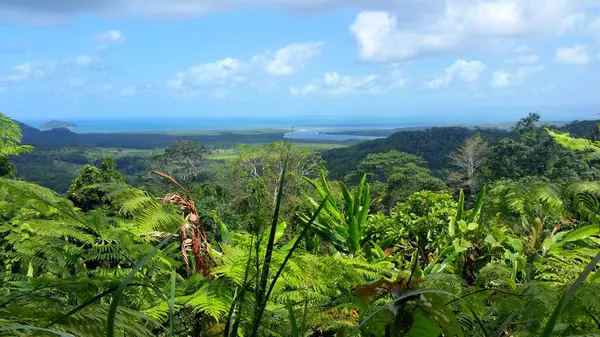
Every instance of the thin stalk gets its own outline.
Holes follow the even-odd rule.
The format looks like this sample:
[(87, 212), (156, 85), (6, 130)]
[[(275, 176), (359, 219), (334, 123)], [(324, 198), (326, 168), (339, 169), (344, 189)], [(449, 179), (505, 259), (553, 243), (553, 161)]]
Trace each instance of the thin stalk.
[[(293, 246), (292, 246), (274, 277), (271, 283), (264, 299), (264, 303), (259, 302), (258, 315), (258, 323), (260, 323), (263, 314), (268, 300), (276, 284), (278, 279), (283, 271), (287, 263), (293, 254), (300, 244), (306, 234), (328, 201), (329, 195), (327, 195), (321, 203), (309, 221), (306, 225), (301, 233), (296, 240)], [(250, 336), (256, 336), (255, 333), (257, 333), (258, 328), (258, 324), (255, 326), (253, 326), (253, 334)]]
[(279, 218), (279, 214), (283, 196), (283, 190), (285, 183), (285, 177), (289, 156), (289, 147), (284, 162), (279, 185), (273, 218), (264, 259), (262, 271), (257, 290), (257, 306), (253, 323), (253, 331), (251, 336), (256, 336), (264, 310), (266, 303), (265, 299), (267, 283), (269, 277), (270, 267), (274, 246), (274, 242), (276, 233), (276, 229)]
[(236, 317), (241, 317), (242, 310), (245, 293), (251, 282), (248, 281), (251, 260), (252, 258), (252, 242), (251, 240), (248, 259), (246, 265), (243, 285), (238, 298), (237, 295), (232, 304), (226, 325), (225, 330), (225, 337), (236, 337), (239, 326), (239, 319), (235, 320), (230, 332), (229, 327), (233, 319), (236, 307), (236, 303), (240, 303), (237, 306), (237, 313)]
[(107, 320), (107, 337), (115, 337), (115, 324), (116, 314), (120, 300), (124, 290), (128, 285), (136, 274), (162, 247), (170, 241), (171, 237), (174, 233), (171, 233), (168, 235), (147, 255), (134, 267), (126, 278), (121, 282), (114, 295), (113, 294), (113, 299), (109, 308)]

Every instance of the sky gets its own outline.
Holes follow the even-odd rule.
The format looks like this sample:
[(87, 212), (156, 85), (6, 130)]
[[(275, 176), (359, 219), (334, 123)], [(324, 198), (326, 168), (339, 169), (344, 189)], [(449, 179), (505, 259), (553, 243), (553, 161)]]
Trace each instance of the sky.
[(173, 118), (239, 116), (246, 117), (333, 116), (340, 119), (358, 116), (373, 118), (408, 116), (427, 118), (485, 119), (518, 118), (530, 111), (538, 111), (547, 119), (559, 120), (593, 118), (600, 110), (600, 0), (0, 0), (0, 111), (16, 119), (160, 117)]

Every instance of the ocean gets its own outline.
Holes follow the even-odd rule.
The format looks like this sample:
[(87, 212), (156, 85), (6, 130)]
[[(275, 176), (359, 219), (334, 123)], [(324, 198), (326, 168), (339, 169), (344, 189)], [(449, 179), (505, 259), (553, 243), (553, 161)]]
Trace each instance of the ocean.
[[(162, 133), (171, 132), (184, 133), (189, 132), (259, 130), (273, 129), (286, 131), (284, 138), (292, 139), (334, 141), (376, 139), (381, 137), (358, 135), (346, 135), (338, 133), (345, 131), (372, 130), (383, 130), (407, 127), (417, 127), (425, 125), (402, 118), (378, 118), (376, 123), (369, 117), (339, 118), (318, 118), (310, 119), (299, 117), (295, 118), (224, 117), (220, 118), (189, 118), (167, 119), (152, 118), (70, 119), (64, 120), (79, 125), (70, 129), (74, 132), (79, 133)], [(22, 120), (22, 123), (38, 128), (48, 120)], [(332, 131), (339, 134), (326, 134)]]

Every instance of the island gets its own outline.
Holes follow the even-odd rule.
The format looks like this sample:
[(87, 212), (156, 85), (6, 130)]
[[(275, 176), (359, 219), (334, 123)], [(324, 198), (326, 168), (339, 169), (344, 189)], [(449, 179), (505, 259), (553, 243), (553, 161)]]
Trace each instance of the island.
[(52, 120), (47, 122), (46, 122), (40, 126), (40, 129), (44, 130), (48, 130), (60, 128), (70, 128), (77, 127), (78, 125), (74, 123), (70, 122), (56, 120)]

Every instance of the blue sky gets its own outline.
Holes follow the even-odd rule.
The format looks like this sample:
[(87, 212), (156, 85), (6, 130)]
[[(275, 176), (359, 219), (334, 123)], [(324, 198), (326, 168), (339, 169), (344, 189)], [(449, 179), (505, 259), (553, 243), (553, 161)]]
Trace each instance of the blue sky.
[(165, 116), (171, 118), (193, 116), (337, 116), (408, 117), (491, 120), (512, 119), (537, 110), (548, 119), (599, 118), (592, 114), (600, 111), (600, 41), (600, 0), (200, 0), (0, 0), (0, 111), (16, 119), (148, 117)]

